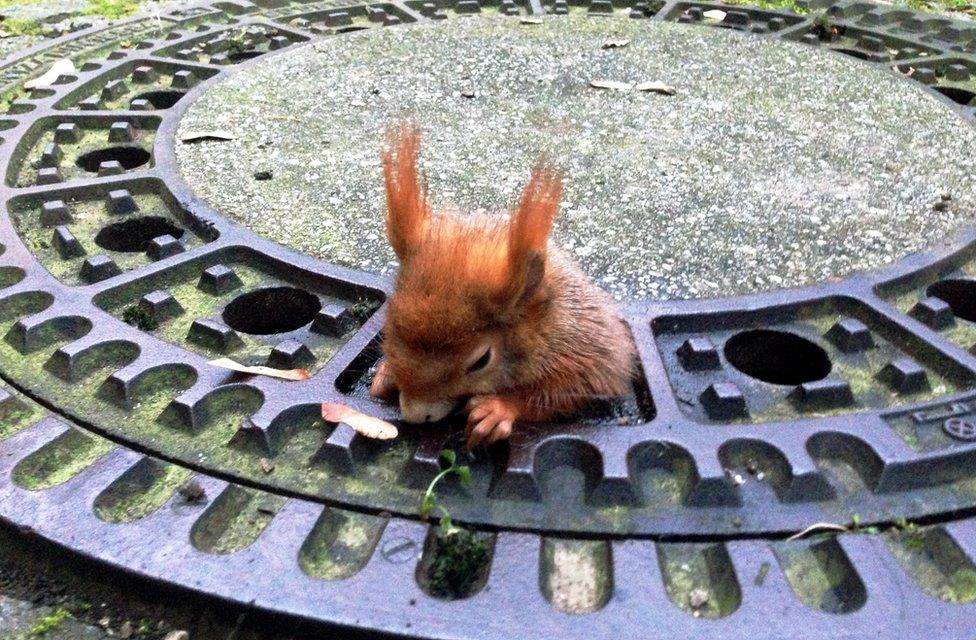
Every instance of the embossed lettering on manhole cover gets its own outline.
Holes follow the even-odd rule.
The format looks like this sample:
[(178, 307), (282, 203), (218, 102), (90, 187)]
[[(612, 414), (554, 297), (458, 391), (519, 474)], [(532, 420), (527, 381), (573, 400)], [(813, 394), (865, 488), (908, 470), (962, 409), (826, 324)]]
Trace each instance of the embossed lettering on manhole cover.
[(405, 537), (398, 537), (391, 540), (384, 545), (382, 549), (382, 555), (388, 561), (395, 564), (400, 564), (411, 560), (416, 556), (418, 545), (415, 541)]
[(976, 441), (976, 424), (972, 420), (960, 418), (949, 418), (943, 424), (943, 429), (946, 434), (953, 438), (967, 442)]

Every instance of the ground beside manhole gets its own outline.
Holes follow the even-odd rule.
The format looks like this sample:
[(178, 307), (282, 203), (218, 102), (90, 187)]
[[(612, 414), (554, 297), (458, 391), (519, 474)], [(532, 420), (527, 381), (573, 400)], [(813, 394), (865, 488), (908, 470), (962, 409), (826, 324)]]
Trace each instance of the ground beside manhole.
[[(176, 145), (182, 172), (196, 194), (257, 233), (324, 260), (387, 274), (396, 269), (383, 230), (383, 196), (379, 157), (384, 128), (407, 113), (426, 129), (423, 163), (434, 203), (443, 209), (503, 211), (513, 206), (537, 156), (545, 153), (566, 171), (567, 185), (554, 236), (604, 288), (621, 298), (662, 299), (724, 296), (809, 284), (874, 268), (952, 237), (976, 217), (976, 190), (969, 178), (976, 166), (970, 152), (976, 134), (940, 102), (885, 70), (821, 49), (715, 29), (691, 29), (668, 22), (550, 15), (537, 25), (499, 16), (361, 32), (324, 40), (269, 59), (211, 89), (186, 113), (179, 131), (230, 130), (236, 139)], [(593, 88), (590, 81), (661, 82), (674, 88), (675, 95)], [(604, 48), (610, 40), (626, 41), (626, 47)]]

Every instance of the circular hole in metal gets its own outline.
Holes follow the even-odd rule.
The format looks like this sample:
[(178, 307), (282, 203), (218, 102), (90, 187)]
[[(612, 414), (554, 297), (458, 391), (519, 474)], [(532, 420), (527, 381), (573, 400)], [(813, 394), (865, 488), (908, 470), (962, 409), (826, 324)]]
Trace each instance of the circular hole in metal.
[(104, 162), (111, 161), (117, 161), (125, 170), (131, 170), (146, 164), (150, 161), (151, 156), (149, 152), (139, 147), (131, 146), (119, 146), (94, 150), (78, 157), (76, 164), (87, 172), (97, 173), (100, 165)]
[(142, 99), (146, 100), (155, 109), (166, 109), (175, 105), (179, 100), (185, 96), (185, 92), (169, 90), (153, 91), (145, 92), (134, 97), (133, 100)]
[(95, 237), (95, 243), (100, 247), (109, 251), (124, 252), (145, 252), (154, 238), (164, 235), (169, 235), (178, 239), (183, 236), (184, 230), (163, 217), (157, 216), (142, 217), (125, 219), (108, 225), (102, 228)]
[(823, 379), (830, 373), (832, 366), (826, 351), (815, 343), (790, 332), (767, 330), (750, 330), (735, 334), (726, 343), (724, 349), (725, 357), (732, 366), (749, 376), (769, 383), (783, 385), (794, 385)]
[(946, 302), (956, 317), (972, 322), (976, 322), (976, 281), (961, 279), (947, 279), (931, 284), (926, 291), (927, 296), (938, 298)]
[(233, 63), (241, 62), (252, 59), (261, 55), (265, 52), (254, 50), (245, 50), (243, 51), (235, 51), (228, 54), (228, 60)]
[(967, 105), (971, 103), (974, 98), (976, 98), (976, 93), (973, 92), (966, 89), (952, 86), (933, 86), (932, 89), (940, 93), (956, 103), (962, 105)]
[(222, 315), (224, 322), (234, 330), (249, 334), (265, 335), (289, 332), (300, 328), (311, 322), (321, 309), (321, 303), (316, 296), (304, 290), (291, 287), (271, 287), (257, 290), (238, 296), (225, 307)]

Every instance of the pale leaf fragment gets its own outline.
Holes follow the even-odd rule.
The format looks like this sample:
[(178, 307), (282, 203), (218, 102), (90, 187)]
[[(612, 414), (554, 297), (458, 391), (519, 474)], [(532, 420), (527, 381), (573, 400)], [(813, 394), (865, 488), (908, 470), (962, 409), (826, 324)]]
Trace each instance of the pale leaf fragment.
[(715, 23), (722, 22), (726, 16), (726, 12), (718, 9), (714, 9), (703, 12), (702, 16), (703, 16), (705, 22), (711, 23)]
[(204, 141), (231, 141), (237, 137), (232, 134), (223, 130), (201, 130), (197, 131), (190, 131), (180, 135), (178, 138), (181, 143), (190, 143)]
[(844, 533), (848, 531), (847, 526), (826, 522), (821, 522), (809, 526), (803, 530), (787, 538), (787, 541), (793, 541), (801, 539), (813, 533), (831, 531)]
[(619, 91), (628, 91), (633, 88), (633, 84), (631, 83), (609, 80), (594, 79), (590, 81), (590, 86), (595, 88)]
[(604, 49), (621, 48), (626, 46), (630, 43), (630, 39), (624, 38), (609, 38), (603, 43), (602, 48)]
[(346, 405), (335, 403), (322, 403), (321, 408), (321, 414), (323, 419), (328, 422), (345, 424), (365, 437), (374, 439), (385, 440), (396, 438), (399, 430), (393, 424), (366, 414)]
[(49, 88), (56, 82), (58, 78), (64, 75), (68, 75), (78, 72), (71, 59), (59, 59), (42, 75), (24, 83), (24, 89)]
[(260, 375), (295, 381), (307, 380), (311, 377), (310, 373), (304, 369), (297, 369), (285, 370), (264, 366), (250, 366), (241, 364), (229, 358), (218, 358), (207, 363), (210, 365), (242, 373), (256, 375)]
[(641, 92), (652, 92), (667, 95), (675, 95), (676, 93), (675, 89), (671, 86), (659, 81), (647, 81), (638, 83), (634, 87), (635, 90)]
[(540, 17), (527, 16), (520, 19), (520, 24), (531, 25), (542, 24), (542, 18)]

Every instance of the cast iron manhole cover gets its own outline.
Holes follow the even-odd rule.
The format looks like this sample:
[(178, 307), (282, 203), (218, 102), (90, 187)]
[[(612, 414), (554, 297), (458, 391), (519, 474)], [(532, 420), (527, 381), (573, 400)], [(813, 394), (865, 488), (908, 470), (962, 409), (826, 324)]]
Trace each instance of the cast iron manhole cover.
[[(207, 595), (328, 625), (425, 638), (520, 637), (694, 638), (967, 637), (976, 611), (976, 441), (976, 301), (973, 169), (976, 27), (861, 1), (813, 6), (803, 14), (681, 1), (413, 0), (368, 3), (222, 0), (69, 36), (0, 65), (4, 217), (0, 226), (0, 371), (6, 390), (0, 410), (0, 517), (81, 555)], [(508, 444), (472, 458), (461, 452), (457, 425), (405, 429), (393, 443), (371, 441), (319, 419), (319, 403), (336, 400), (390, 418), (392, 410), (367, 398), (393, 265), (382, 237), (377, 149), (382, 127), (403, 110), (417, 112), (428, 131), (424, 160), (434, 193), (463, 207), (507, 207), (540, 149), (558, 155), (572, 176), (556, 236), (622, 304), (642, 362), (632, 397), (567, 423), (520, 426)], [(425, 577), (439, 550), (416, 507), (446, 447), (472, 467), (473, 483), (444, 485), (443, 504), (489, 543), (488, 570), (463, 599), (438, 598)], [(206, 364), (221, 355), (256, 364), (309, 368), (313, 378), (295, 383), (242, 376)], [(48, 88), (24, 91), (23, 84), (66, 56), (79, 70)], [(594, 79), (672, 84), (676, 95), (594, 89)], [(176, 138), (200, 129), (229, 129), (234, 140), (178, 143)], [(848, 533), (793, 535), (819, 523), (849, 524)]]

